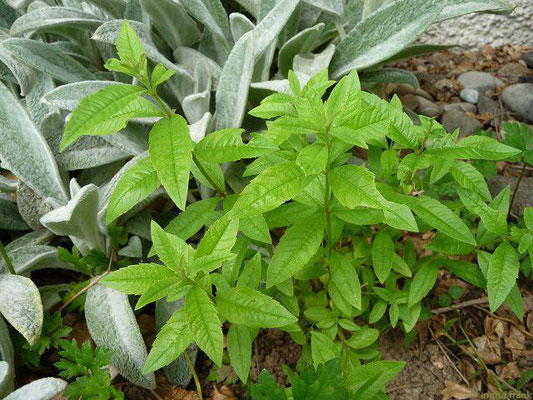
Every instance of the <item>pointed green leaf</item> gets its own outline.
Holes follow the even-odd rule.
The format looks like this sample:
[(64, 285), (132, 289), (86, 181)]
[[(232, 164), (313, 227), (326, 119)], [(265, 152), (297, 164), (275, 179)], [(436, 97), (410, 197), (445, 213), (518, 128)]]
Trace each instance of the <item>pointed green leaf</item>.
[(330, 267), (331, 277), (343, 297), (354, 307), (361, 310), (361, 287), (357, 272), (354, 267), (348, 259), (337, 252), (333, 252), (330, 258)]
[(250, 334), (250, 330), (246, 327), (240, 325), (232, 324), (227, 335), (227, 349), (231, 364), (237, 375), (242, 382), (246, 383), (249, 375), (252, 357), (252, 338)]
[(492, 255), (490, 261), (487, 274), (487, 290), (491, 312), (495, 312), (506, 299), (518, 278), (520, 265), (518, 257), (512, 245), (507, 242), (502, 242), (496, 249)]
[(429, 261), (424, 263), (414, 277), (409, 293), (408, 304), (410, 308), (420, 301), (428, 294), (435, 284), (438, 276), (439, 269), (439, 264), (436, 262)]
[(154, 284), (161, 280), (165, 280), (169, 278), (176, 277), (175, 273), (168, 268), (162, 265), (153, 263), (147, 263), (128, 266), (112, 272), (100, 280), (100, 283), (105, 286), (127, 294), (141, 295), (147, 291)]
[(381, 283), (384, 283), (391, 271), (394, 257), (394, 243), (388, 234), (381, 230), (374, 239), (372, 246), (372, 260), (375, 273)]
[(363, 166), (345, 165), (331, 170), (329, 177), (332, 189), (335, 196), (344, 206), (351, 209), (361, 207), (365, 207), (377, 209), (382, 209), (383, 205), (386, 201), (377, 189), (375, 183), (375, 175)]
[(152, 162), (156, 170), (161, 182), (176, 205), (181, 209), (185, 209), (189, 182), (189, 178), (192, 161), (192, 155), (193, 143), (190, 137), (188, 126), (184, 118), (178, 115), (174, 114), (169, 118), (164, 118), (157, 122), (150, 133), (149, 144), (149, 148)]

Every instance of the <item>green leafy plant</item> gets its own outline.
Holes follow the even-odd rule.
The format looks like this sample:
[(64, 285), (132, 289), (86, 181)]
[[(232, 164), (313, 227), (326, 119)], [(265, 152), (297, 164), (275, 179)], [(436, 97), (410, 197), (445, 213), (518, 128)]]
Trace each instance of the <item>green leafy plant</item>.
[(93, 350), (89, 341), (84, 342), (80, 347), (74, 338), (72, 341), (62, 341), (61, 345), (62, 349), (59, 353), (61, 360), (54, 364), (60, 371), (59, 375), (65, 379), (69, 379), (77, 378), (66, 389), (62, 394), (69, 399), (124, 399), (124, 394), (111, 385), (109, 366), (110, 352), (97, 348)]
[[(522, 152), (487, 136), (458, 137), (458, 132), (449, 135), (436, 121), (421, 116), (421, 126), (414, 125), (395, 96), (390, 103), (362, 90), (357, 73), (353, 71), (335, 85), (325, 69), (302, 86), (297, 76), (289, 70), (290, 94), (272, 94), (249, 114), (268, 120), (265, 131), (242, 139), (243, 129), (225, 129), (211, 133), (195, 144), (185, 120), (167, 107), (159, 97), (154, 83), (165, 68), (158, 65), (148, 74), (142, 45), (129, 25), (124, 23), (118, 42), (120, 59), (109, 62), (108, 67), (135, 76), (145, 89), (131, 85), (133, 107), (118, 108), (119, 116), (101, 112), (97, 105), (125, 99), (122, 87), (109, 86), (83, 100), (70, 118), (63, 140), (69, 141), (86, 134), (105, 134), (110, 121), (123, 125), (158, 104), (161, 117), (149, 134), (149, 154), (130, 167), (116, 185), (106, 217), (109, 224), (162, 184), (175, 204), (184, 211), (164, 229), (151, 222), (152, 255), (157, 255), (161, 263), (142, 263), (122, 268), (104, 277), (100, 283), (123, 293), (140, 296), (136, 308), (166, 298), (170, 303), (185, 298), (185, 307), (176, 311), (162, 328), (142, 369), (145, 375), (167, 365), (183, 354), (194, 376), (194, 368), (186, 350), (193, 341), (219, 366), (223, 358), (223, 321), (231, 323), (227, 336), (229, 360), (242, 381), (246, 383), (251, 360), (251, 345), (260, 328), (278, 328), (286, 331), (306, 349), (301, 360), (318, 366), (339, 358), (345, 377), (359, 364), (373, 372), (371, 361), (380, 357), (376, 345), (380, 327), (399, 326), (408, 334), (423, 315), (424, 300), (434, 286), (440, 269), (445, 267), (460, 278), (487, 291), (493, 312), (505, 302), (522, 318), (521, 296), (516, 287), (520, 262), (512, 243), (507, 220), (510, 198), (509, 187), (492, 199), (483, 175), (468, 161), (512, 159)], [(243, 176), (256, 176), (233, 194), (210, 173), (229, 161), (240, 163)], [(190, 170), (197, 179), (217, 190), (220, 198), (205, 199), (186, 206)], [(402, 232), (423, 232), (436, 229), (436, 238), (427, 245), (432, 255), (418, 258), (411, 241), (401, 241)], [(474, 251), (477, 247), (479, 266), (448, 257)], [(348, 389), (353, 394), (369, 388), (380, 391), (383, 385), (359, 381)], [(454, 185), (452, 198), (441, 201), (438, 188)], [(207, 229), (195, 247), (185, 242), (205, 225)], [(271, 229), (286, 228), (273, 248)], [(480, 221), (477, 229), (461, 220), (459, 213), (468, 213), (470, 222)], [(356, 158), (364, 150), (369, 162)], [(378, 327), (360, 326), (361, 320)], [(198, 209), (205, 215), (197, 222)], [(307, 324), (297, 323), (303, 315)], [(487, 254), (486, 265), (480, 258)]]

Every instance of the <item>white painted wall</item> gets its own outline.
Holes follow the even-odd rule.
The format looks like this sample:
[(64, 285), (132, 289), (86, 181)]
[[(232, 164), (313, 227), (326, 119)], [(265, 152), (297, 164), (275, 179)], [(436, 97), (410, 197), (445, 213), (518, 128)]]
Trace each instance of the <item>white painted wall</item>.
[(455, 44), (467, 47), (481, 47), (486, 44), (494, 46), (501, 46), (507, 44), (513, 44), (519, 46), (533, 46), (533, 0), (510, 0), (517, 6), (511, 15), (506, 16), (486, 14), (480, 14), (468, 15), (455, 19), (442, 22), (433, 26), (426, 32), (422, 38), (422, 42), (426, 43), (443, 44)]

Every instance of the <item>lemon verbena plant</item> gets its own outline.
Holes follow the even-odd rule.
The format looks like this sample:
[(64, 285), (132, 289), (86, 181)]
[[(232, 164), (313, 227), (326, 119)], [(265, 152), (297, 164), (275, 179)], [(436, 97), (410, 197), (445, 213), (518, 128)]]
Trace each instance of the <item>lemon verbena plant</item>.
[[(161, 65), (148, 64), (142, 43), (126, 22), (117, 41), (118, 57), (105, 63), (108, 69), (134, 77), (134, 84), (110, 85), (83, 99), (70, 118), (62, 140), (63, 148), (82, 135), (103, 135), (117, 132), (133, 118), (155, 118), (155, 124), (149, 134), (149, 151), (133, 159), (117, 182), (107, 210), (106, 223), (113, 224), (162, 185), (181, 213), (165, 227), (151, 221), (152, 248), (141, 263), (120, 268), (101, 279), (99, 285), (138, 297), (137, 308), (165, 299), (170, 302), (183, 301), (160, 330), (148, 356), (144, 360), (143, 374), (149, 374), (183, 356), (194, 372), (189, 350), (194, 342), (217, 366), (228, 360), (243, 383), (249, 379), (253, 343), (261, 329), (277, 328), (286, 331), (303, 349), (299, 365), (339, 365), (342, 384), (335, 388), (336, 398), (372, 399), (384, 397), (384, 386), (402, 367), (402, 362), (381, 361), (376, 343), (381, 330), (399, 326), (408, 337), (418, 321), (429, 316), (427, 297), (443, 268), (465, 281), (486, 291), (493, 312), (505, 302), (520, 319), (523, 315), (522, 300), (516, 282), (523, 260), (532, 248), (533, 210), (525, 210), (525, 221), (509, 225), (510, 187), (493, 198), (476, 163), (516, 158), (522, 152), (486, 136), (458, 137), (458, 133), (449, 134), (434, 120), (422, 117), (416, 126), (404, 111), (397, 96), (389, 102), (362, 90), (355, 70), (335, 84), (324, 69), (302, 86), (294, 73), (288, 72), (291, 94), (273, 93), (248, 113), (267, 122), (257, 133), (246, 134), (243, 129), (215, 130), (196, 142), (193, 128), (158, 96), (157, 87), (174, 73)], [(410, 237), (433, 231), (424, 253), (417, 251)], [(272, 382), (265, 377), (251, 392), (259, 400)], [(328, 381), (322, 366), (316, 376)], [(313, 395), (326, 395), (318, 385)]]

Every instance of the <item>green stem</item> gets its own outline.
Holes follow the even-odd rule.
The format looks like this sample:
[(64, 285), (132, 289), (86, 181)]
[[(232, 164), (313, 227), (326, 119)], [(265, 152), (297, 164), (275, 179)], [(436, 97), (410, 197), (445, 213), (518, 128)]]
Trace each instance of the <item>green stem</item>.
[(8, 269), (11, 274), (15, 275), (17, 274), (11, 261), (3, 244), (0, 241), (0, 251)]
[(197, 392), (199, 399), (203, 399), (202, 395), (202, 391), (200, 382), (195, 370), (191, 359), (186, 349), (183, 353), (189, 368), (192, 374), (195, 384), (197, 391)]
[(513, 206), (518, 190), (524, 175), (526, 168), (526, 164), (527, 163), (523, 162), (523, 166), (518, 180), (513, 192), (513, 194), (510, 203), (509, 212), (510, 212)]

